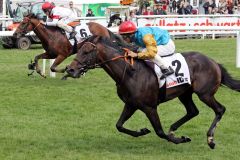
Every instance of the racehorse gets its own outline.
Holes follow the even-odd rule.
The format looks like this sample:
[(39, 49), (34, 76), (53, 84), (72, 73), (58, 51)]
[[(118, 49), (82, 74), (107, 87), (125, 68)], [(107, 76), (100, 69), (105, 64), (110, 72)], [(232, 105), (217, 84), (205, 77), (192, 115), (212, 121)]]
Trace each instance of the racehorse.
[[(101, 37), (93, 36), (79, 50), (75, 58), (69, 66), (68, 66), (66, 71), (74, 78), (80, 77), (82, 73), (97, 67), (102, 67), (112, 78), (116, 83), (118, 96), (125, 104), (121, 115), (116, 125), (118, 131), (128, 134), (135, 137), (146, 135), (150, 132), (147, 128), (144, 128), (139, 131), (134, 131), (123, 127), (123, 125), (134, 113), (138, 109), (145, 113), (147, 117), (150, 121), (156, 133), (160, 137), (176, 144), (183, 143), (191, 141), (191, 139), (185, 136), (179, 137), (175, 137), (174, 133), (178, 128), (191, 119), (199, 114), (199, 111), (193, 101), (192, 96), (193, 93), (197, 94), (200, 100), (203, 102), (215, 112), (215, 117), (207, 133), (207, 140), (208, 144), (212, 150), (215, 146), (214, 137), (214, 132), (217, 124), (221, 119), (225, 111), (225, 107), (216, 100), (214, 96), (220, 86), (224, 85), (236, 91), (240, 92), (240, 81), (233, 79), (224, 67), (206, 56), (198, 52), (186, 52), (182, 54), (188, 65), (190, 74), (191, 84), (185, 84), (170, 88), (166, 88), (165, 94), (160, 94), (159, 86), (157, 77), (152, 69), (142, 60), (135, 60), (133, 64), (128, 61), (127, 58), (126, 52), (105, 38)], [(161, 103), (171, 100), (178, 97), (188, 113), (171, 125), (168, 134), (164, 133), (157, 111), (157, 106)]]
[[(25, 34), (31, 31), (35, 31), (34, 32), (38, 37), (41, 40), (43, 48), (45, 49), (45, 52), (36, 56), (34, 59), (34, 63), (29, 65), (31, 69), (35, 69), (36, 67), (37, 74), (38, 72), (41, 76), (46, 77), (42, 73), (38, 64), (39, 59), (56, 59), (50, 68), (52, 72), (58, 72), (62, 73), (65, 72), (65, 68), (61, 69), (57, 69), (57, 66), (68, 57), (76, 53), (77, 49), (78, 49), (84, 44), (82, 43), (74, 44), (74, 46), (72, 46), (67, 38), (66, 34), (62, 30), (57, 27), (52, 27), (43, 25), (40, 20), (38, 20), (36, 16), (34, 14), (30, 14), (25, 17), (18, 27), (14, 33), (15, 38), (21, 36), (19, 35)], [(101, 25), (97, 23), (92, 22), (88, 22), (90, 23), (87, 23), (89, 30), (92, 34), (93, 35), (97, 35), (106, 37), (110, 38), (114, 40), (115, 38), (118, 39), (115, 35), (106, 28)], [(88, 36), (90, 35), (85, 35)]]

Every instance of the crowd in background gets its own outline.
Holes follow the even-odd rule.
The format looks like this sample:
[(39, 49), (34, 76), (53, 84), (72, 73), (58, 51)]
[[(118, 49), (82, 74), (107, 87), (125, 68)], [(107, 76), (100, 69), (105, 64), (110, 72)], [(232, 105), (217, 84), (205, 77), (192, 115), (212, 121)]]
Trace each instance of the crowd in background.
[[(138, 4), (138, 9), (131, 10), (130, 13), (130, 18), (134, 18), (135, 15), (158, 15), (177, 14), (181, 15), (194, 14), (239, 14), (240, 12), (240, 0), (232, 2), (227, 0), (219, 0), (218, 4), (215, 3), (215, 0), (200, 0), (199, 3), (199, 7), (197, 8), (193, 8), (193, 7), (189, 2), (189, 0), (163, 0), (155, 1), (155, 3), (154, 4), (150, 4), (148, 0), (142, 2), (145, 2), (141, 4)], [(75, 7), (72, 1), (70, 1), (69, 4), (69, 8), (79, 17), (85, 15), (82, 15), (82, 11)], [(89, 8), (87, 12), (86, 17), (91, 17), (95, 16), (92, 10), (92, 9)]]
[(240, 12), (240, 0), (238, 1), (219, 0), (218, 4), (215, 3), (215, 0), (200, 0), (199, 2), (199, 6), (197, 9), (195, 6), (195, 8), (191, 5), (189, 0), (161, 0), (156, 3), (152, 5), (146, 0), (144, 4), (138, 8), (140, 9), (138, 10), (134, 10), (132, 14), (139, 15), (156, 15), (177, 14), (181, 15), (188, 14), (239, 14)]
[[(83, 16), (82, 13), (82, 11), (76, 7), (74, 7), (73, 1), (70, 1), (69, 3), (69, 7), (76, 16), (79, 17)], [(94, 17), (95, 16), (91, 8), (89, 8), (86, 15), (84, 16), (89, 17)], [(63, 5), (62, 7), (64, 7)]]

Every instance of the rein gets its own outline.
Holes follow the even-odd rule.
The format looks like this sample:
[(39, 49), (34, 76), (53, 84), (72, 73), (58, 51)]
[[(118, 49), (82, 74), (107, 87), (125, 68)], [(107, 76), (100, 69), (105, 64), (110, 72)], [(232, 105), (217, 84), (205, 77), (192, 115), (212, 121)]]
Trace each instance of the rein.
[[(102, 65), (108, 63), (119, 59), (122, 58), (124, 59), (126, 63), (130, 64), (132, 67), (134, 63), (134, 61), (132, 57), (130, 59), (130, 63), (128, 60), (129, 56), (128, 55), (128, 49), (125, 49), (124, 47), (125, 52), (124, 56), (117, 56), (108, 60), (106, 60), (100, 63), (97, 63), (91, 64), (91, 60), (95, 57), (95, 58), (97, 57), (97, 53), (96, 52), (92, 53), (92, 57), (91, 55), (92, 58), (88, 61), (87, 62), (87, 67), (91, 69), (97, 68), (101, 68)], [(81, 64), (81, 62), (76, 58), (74, 58), (74, 60)], [(94, 46), (95, 49), (96, 47), (96, 45), (90, 42), (85, 42), (88, 43), (89, 43)], [(95, 61), (96, 63), (96, 60)]]
[(118, 56), (110, 59), (98, 64), (96, 64), (96, 66), (100, 66), (109, 62), (114, 61), (121, 58), (124, 58), (125, 62), (131, 65), (132, 67), (133, 63), (133, 59), (132, 56), (129, 63), (128, 58), (129, 57), (127, 52), (126, 51), (124, 56)]
[(34, 27), (33, 31), (35, 31), (35, 29), (42, 23), (40, 22)]
[[(83, 72), (87, 72), (88, 69), (101, 68), (101, 66), (105, 64), (116, 60), (121, 59), (123, 58), (125, 62), (129, 64), (130, 66), (134, 66), (132, 65), (134, 64), (133, 57), (130, 58), (130, 63), (129, 61), (129, 57), (131, 56), (128, 56), (128, 52), (129, 50), (125, 48), (122, 48), (125, 50), (125, 54), (122, 56), (117, 56), (108, 60), (106, 60), (100, 63), (95, 63), (97, 62), (96, 58), (97, 60), (97, 52), (94, 52), (90, 54), (91, 58), (85, 63), (87, 64), (82, 64), (83, 66), (83, 67), (79, 69), (83, 71)], [(126, 72), (127, 66), (127, 65), (126, 63), (123, 71), (123, 74), (121, 80), (122, 81), (118, 84), (122, 84), (124, 80)], [(90, 43), (93, 47), (94, 45), (95, 51), (97, 47), (95, 44), (94, 44), (90, 42), (86, 42), (86, 43)], [(76, 58), (73, 59), (78, 62), (80, 65), (81, 63), (77, 58)]]

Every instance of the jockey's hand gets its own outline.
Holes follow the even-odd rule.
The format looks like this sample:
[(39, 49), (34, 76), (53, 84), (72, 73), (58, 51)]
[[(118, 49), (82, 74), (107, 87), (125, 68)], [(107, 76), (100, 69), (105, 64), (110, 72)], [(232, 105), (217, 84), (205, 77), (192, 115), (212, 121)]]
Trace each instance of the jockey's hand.
[(132, 51), (128, 51), (128, 56), (132, 57), (133, 58), (137, 58), (138, 56), (138, 54)]

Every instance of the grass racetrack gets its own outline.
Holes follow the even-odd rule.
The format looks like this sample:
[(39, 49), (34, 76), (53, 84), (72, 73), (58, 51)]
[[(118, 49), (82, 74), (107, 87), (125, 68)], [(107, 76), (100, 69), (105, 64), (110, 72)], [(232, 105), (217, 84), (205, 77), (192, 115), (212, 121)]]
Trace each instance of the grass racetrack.
[[(206, 133), (214, 117), (214, 112), (204, 104), (195, 96), (193, 97), (200, 112), (198, 116), (184, 125), (176, 132), (176, 136), (189, 136), (193, 142), (176, 145), (159, 138), (155, 133), (150, 123), (147, 118), (142, 112), (138, 111), (133, 115), (125, 125), (125, 127), (136, 130), (146, 127), (152, 131), (151, 134), (138, 138), (134, 138), (117, 131), (115, 125), (123, 108), (123, 104), (116, 94), (116, 89), (114, 81), (101, 69), (96, 69), (89, 72), (80, 79), (70, 79), (66, 81), (59, 80), (63, 75), (58, 73), (56, 78), (50, 78), (44, 79), (35, 73), (31, 78), (27, 76), (28, 71), (27, 65), (36, 54), (44, 52), (38, 45), (33, 49), (25, 51), (16, 49), (6, 50), (1, 47), (0, 52), (0, 160), (49, 160), (53, 159), (64, 160), (95, 160), (108, 159), (115, 160), (119, 159), (130, 160), (134, 159), (163, 160), (236, 160), (240, 158), (240, 138), (239, 134), (240, 126), (240, 93), (231, 90), (225, 87), (221, 87), (216, 95), (217, 99), (226, 107), (226, 111), (216, 130), (215, 135), (216, 149), (212, 150), (208, 147), (207, 142)], [(176, 46), (178, 52), (187, 51), (198, 51), (202, 52), (225, 66), (230, 74), (234, 77), (240, 79), (240, 69), (236, 67), (236, 39), (218, 39), (216, 40), (175, 40)], [(176, 99), (160, 105), (159, 104), (158, 111), (163, 126), (166, 133), (170, 125), (185, 114), (185, 110), (181, 103)], [(63, 67), (70, 62), (73, 57), (70, 57), (60, 66)]]

